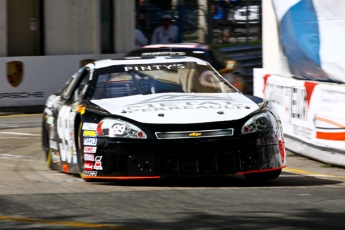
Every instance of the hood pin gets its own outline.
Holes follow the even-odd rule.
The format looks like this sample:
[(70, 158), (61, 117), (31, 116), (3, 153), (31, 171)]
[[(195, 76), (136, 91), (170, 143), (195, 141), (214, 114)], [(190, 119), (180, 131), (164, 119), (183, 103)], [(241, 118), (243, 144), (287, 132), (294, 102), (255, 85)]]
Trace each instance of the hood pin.
[(126, 113), (128, 112), (124, 110), (120, 113)]
[(157, 115), (160, 117), (164, 117), (164, 115), (165, 114), (161, 113)]
[(224, 114), (224, 113), (225, 112), (221, 111), (216, 112), (221, 115)]
[(250, 107), (249, 106), (245, 106), (245, 109), (250, 109)]

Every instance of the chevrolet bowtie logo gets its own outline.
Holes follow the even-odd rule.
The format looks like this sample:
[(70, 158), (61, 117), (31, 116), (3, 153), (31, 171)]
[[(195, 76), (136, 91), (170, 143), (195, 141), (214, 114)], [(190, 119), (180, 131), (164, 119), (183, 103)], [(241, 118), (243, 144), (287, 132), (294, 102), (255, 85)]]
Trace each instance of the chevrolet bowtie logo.
[(202, 135), (202, 133), (192, 132), (194, 133), (190, 133), (189, 136), (192, 137), (197, 137)]

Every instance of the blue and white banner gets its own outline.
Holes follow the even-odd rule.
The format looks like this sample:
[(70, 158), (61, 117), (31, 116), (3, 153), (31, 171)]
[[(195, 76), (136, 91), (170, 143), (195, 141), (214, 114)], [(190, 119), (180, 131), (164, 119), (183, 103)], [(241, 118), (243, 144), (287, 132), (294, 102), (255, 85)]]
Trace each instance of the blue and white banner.
[(336, 82), (345, 83), (345, 46), (344, 42), (345, 34), (345, 0), (272, 0), (279, 25), (279, 37), (281, 49), (286, 57), (287, 63), (291, 74), (305, 79), (327, 81), (331, 80)]

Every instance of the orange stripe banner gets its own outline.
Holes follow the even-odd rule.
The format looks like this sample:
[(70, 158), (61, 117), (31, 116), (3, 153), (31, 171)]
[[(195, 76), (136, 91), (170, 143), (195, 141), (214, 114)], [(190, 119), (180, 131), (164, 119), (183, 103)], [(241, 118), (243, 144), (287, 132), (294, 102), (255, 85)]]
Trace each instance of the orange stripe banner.
[(345, 132), (336, 132), (338, 133), (332, 132), (333, 133), (329, 132), (316, 132), (316, 138), (319, 139), (329, 140), (340, 141), (345, 141)]

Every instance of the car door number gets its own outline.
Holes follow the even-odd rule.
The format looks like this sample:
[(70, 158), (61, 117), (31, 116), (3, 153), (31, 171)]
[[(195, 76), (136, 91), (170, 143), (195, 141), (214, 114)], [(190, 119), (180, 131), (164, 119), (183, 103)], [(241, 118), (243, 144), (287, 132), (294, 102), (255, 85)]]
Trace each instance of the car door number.
[(70, 116), (71, 108), (68, 106), (64, 105), (59, 112), (58, 116), (57, 125), (57, 132), (60, 139), (61, 139), (61, 143), (59, 143), (59, 147), (60, 151), (61, 161), (67, 161), (67, 163), (71, 163), (72, 161), (71, 145), (72, 145), (70, 135), (71, 135), (70, 130)]

